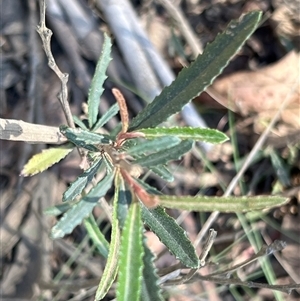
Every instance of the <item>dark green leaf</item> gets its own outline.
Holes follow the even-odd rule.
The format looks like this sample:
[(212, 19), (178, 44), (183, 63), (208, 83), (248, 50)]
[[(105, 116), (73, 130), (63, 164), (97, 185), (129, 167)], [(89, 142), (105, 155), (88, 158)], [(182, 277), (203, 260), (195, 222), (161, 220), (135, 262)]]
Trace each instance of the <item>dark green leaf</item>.
[(124, 225), (132, 199), (131, 191), (127, 189), (126, 188), (125, 183), (122, 177), (118, 176), (118, 179), (116, 179), (115, 184), (115, 189), (118, 189), (118, 199), (117, 212), (120, 226), (121, 230), (124, 226)]
[(251, 12), (240, 17), (240, 20), (231, 22), (223, 34), (219, 34), (213, 42), (206, 47), (202, 55), (197, 58), (195, 62), (188, 67), (183, 69), (172, 84), (164, 89), (161, 94), (156, 97), (150, 104), (135, 117), (130, 125), (129, 130), (131, 131), (144, 128), (151, 128), (156, 126), (163, 122), (170, 116), (180, 111), (182, 107), (207, 88), (222, 71), (227, 65), (229, 61), (241, 47), (244, 43), (255, 30), (261, 18), (261, 12)]
[(68, 127), (64, 125), (60, 126), (60, 131), (68, 140), (74, 144), (79, 147), (82, 147), (94, 152), (99, 152), (99, 149), (95, 146), (93, 145), (102, 144), (109, 144), (112, 142), (108, 137), (108, 136), (95, 133), (88, 131), (83, 130), (78, 128), (74, 129)]
[(147, 246), (144, 240), (144, 244), (143, 242), (145, 253), (143, 259), (144, 264), (143, 275), (142, 287), (141, 296), (141, 301), (164, 301), (164, 299), (161, 294), (161, 290), (158, 284), (159, 279), (156, 272), (156, 269), (153, 262), (154, 261), (154, 257), (152, 253)]
[(154, 209), (149, 209), (141, 204), (142, 212), (142, 216), (143, 220), (150, 228), (159, 238), (175, 256), (179, 260), (187, 267), (195, 268), (199, 268), (199, 261), (195, 249), (190, 241), (187, 237), (184, 231), (176, 222), (173, 218), (166, 214), (164, 209), (162, 207), (158, 207)]
[(99, 60), (98, 60), (96, 68), (89, 92), (88, 99), (88, 114), (89, 128), (93, 128), (96, 122), (99, 108), (100, 98), (104, 90), (103, 85), (104, 82), (107, 77), (106, 72), (108, 65), (111, 59), (110, 57), (111, 47), (111, 41), (109, 37), (104, 33), (104, 41), (102, 51)]
[(127, 149), (126, 152), (127, 153), (134, 156), (138, 156), (144, 154), (158, 152), (174, 146), (179, 144), (181, 141), (180, 139), (174, 136), (165, 136), (157, 139), (151, 140), (140, 140), (133, 146)]
[(168, 148), (164, 150), (153, 154), (141, 156), (137, 159), (135, 161), (136, 164), (140, 164), (142, 166), (149, 167), (166, 164), (168, 161), (175, 160), (179, 159), (192, 148), (193, 144), (193, 141), (187, 140), (186, 140), (170, 148)]

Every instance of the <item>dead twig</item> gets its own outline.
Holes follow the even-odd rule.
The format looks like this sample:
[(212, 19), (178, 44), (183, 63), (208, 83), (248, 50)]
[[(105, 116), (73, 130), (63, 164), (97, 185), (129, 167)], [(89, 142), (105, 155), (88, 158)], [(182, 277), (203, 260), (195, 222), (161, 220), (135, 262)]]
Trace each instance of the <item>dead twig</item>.
[(56, 73), (61, 82), (61, 91), (58, 96), (58, 98), (61, 104), (69, 126), (72, 128), (76, 128), (73, 120), (72, 115), (68, 101), (68, 93), (67, 84), (69, 75), (67, 73), (63, 73), (58, 67), (52, 54), (50, 42), (51, 42), (52, 31), (46, 27), (45, 17), (46, 5), (45, 0), (39, 0), (40, 6), (40, 25), (37, 26), (37, 31), (41, 37), (45, 53), (48, 59), (48, 64), (51, 69)]

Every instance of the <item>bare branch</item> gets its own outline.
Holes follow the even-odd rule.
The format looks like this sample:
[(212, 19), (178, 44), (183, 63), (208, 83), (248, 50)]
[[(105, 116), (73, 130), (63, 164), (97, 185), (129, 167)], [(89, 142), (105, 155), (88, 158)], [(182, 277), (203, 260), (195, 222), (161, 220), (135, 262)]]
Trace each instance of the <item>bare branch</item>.
[(6, 119), (0, 119), (0, 139), (7, 140), (18, 141), (22, 141), (35, 144), (45, 143), (48, 144), (61, 144), (67, 141), (67, 140), (60, 132), (58, 127), (47, 126), (43, 125), (28, 123), (20, 120)]
[(69, 75), (66, 73), (62, 73), (58, 67), (52, 54), (50, 42), (51, 42), (52, 31), (46, 27), (45, 17), (46, 5), (45, 0), (40, 0), (40, 25), (36, 27), (38, 32), (42, 40), (44, 50), (48, 59), (48, 64), (51, 69), (56, 73), (61, 82), (61, 91), (58, 96), (58, 98), (61, 104), (69, 126), (72, 128), (75, 128), (75, 124), (74, 124), (70, 108), (68, 101), (68, 93), (67, 84)]

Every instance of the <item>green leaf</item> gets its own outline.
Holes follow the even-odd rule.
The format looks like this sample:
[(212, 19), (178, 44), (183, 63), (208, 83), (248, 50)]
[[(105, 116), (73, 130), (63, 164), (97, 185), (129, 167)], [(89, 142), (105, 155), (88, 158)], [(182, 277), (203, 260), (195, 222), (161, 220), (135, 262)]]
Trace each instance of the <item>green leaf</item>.
[(118, 175), (116, 178), (115, 185), (115, 189), (118, 189), (118, 202), (117, 211), (119, 223), (121, 230), (124, 226), (124, 225), (132, 199), (132, 195), (130, 190), (126, 189), (125, 183), (123, 177), (122, 177)]
[(24, 167), (21, 173), (22, 176), (31, 176), (44, 171), (67, 156), (74, 148), (72, 144), (68, 143), (66, 144), (55, 148), (51, 148), (43, 150), (42, 152), (35, 155), (30, 159)]
[(137, 143), (137, 144), (127, 149), (126, 152), (127, 153), (134, 156), (138, 156), (143, 154), (156, 152), (167, 149), (179, 144), (182, 141), (177, 137), (173, 136), (164, 136), (166, 137), (161, 137), (157, 139), (144, 141), (140, 140)]
[(199, 268), (199, 261), (195, 249), (190, 241), (187, 237), (185, 232), (176, 222), (173, 218), (166, 214), (164, 209), (162, 207), (158, 207), (154, 209), (149, 209), (141, 204), (142, 212), (142, 216), (143, 220), (167, 247), (174, 256), (183, 263), (186, 267), (195, 268)]
[(51, 216), (56, 216), (60, 215), (65, 212), (69, 210), (72, 206), (74, 204), (68, 203), (64, 203), (62, 204), (58, 204), (60, 205), (53, 206), (46, 208), (43, 212), (43, 214)]
[(163, 128), (159, 127), (160, 128), (154, 128), (142, 129), (138, 131), (145, 134), (147, 139), (151, 139), (168, 135), (175, 136), (183, 140), (188, 140), (201, 141), (211, 143), (222, 143), (228, 140), (228, 137), (223, 133), (217, 130), (213, 129), (204, 128), (182, 127)]
[(78, 117), (75, 115), (71, 116), (73, 117), (73, 120), (76, 125), (78, 125), (81, 129), (89, 131), (88, 130), (88, 129), (84, 122)]
[(88, 115), (89, 127), (92, 128), (96, 122), (99, 110), (100, 98), (104, 90), (103, 85), (107, 77), (106, 72), (108, 65), (111, 59), (110, 57), (111, 47), (112, 46), (110, 38), (104, 33), (104, 41), (102, 51), (99, 60), (98, 60), (96, 68), (89, 92), (88, 99)]
[(109, 257), (108, 256), (109, 250), (109, 244), (105, 238), (103, 234), (99, 229), (99, 227), (95, 220), (94, 216), (91, 214), (90, 216), (83, 221), (88, 234), (93, 243), (96, 247), (101, 255), (105, 258)]
[(81, 223), (83, 219), (87, 217), (90, 214), (100, 198), (106, 195), (107, 191), (109, 190), (112, 185), (114, 174), (110, 173), (105, 176), (90, 192), (77, 203), (72, 206), (63, 216), (51, 230), (51, 235), (53, 239), (60, 238), (67, 234), (71, 233), (75, 227)]
[(213, 81), (223, 70), (227, 65), (229, 61), (241, 47), (244, 43), (255, 30), (261, 18), (261, 12), (251, 12), (241, 17), (239, 21), (232, 21), (227, 28), (224, 33), (218, 35), (214, 41), (206, 47), (203, 53), (188, 68), (184, 68), (170, 86), (163, 89), (162, 93), (155, 98), (152, 102), (135, 117), (130, 125), (129, 130), (131, 131), (143, 128), (151, 128), (155, 127), (164, 121), (170, 116), (180, 111), (182, 107), (207, 88)]
[(270, 148), (268, 151), (269, 154), (270, 152), (271, 162), (273, 167), (276, 172), (276, 173), (281, 184), (285, 187), (289, 187), (291, 184), (289, 175), (288, 171), (289, 167), (284, 164), (284, 161), (283, 161), (275, 150)]
[(143, 260), (144, 251), (143, 246), (143, 234), (142, 236), (143, 228), (143, 224), (141, 218), (140, 205), (136, 202), (131, 205), (127, 216), (122, 234), (120, 251), (119, 272), (116, 296), (117, 294), (117, 301), (139, 301), (140, 297), (142, 282)]
[(121, 236), (119, 222), (117, 214), (118, 207), (119, 191), (116, 187), (117, 187), (118, 173), (115, 178), (115, 191), (114, 195), (113, 208), (111, 240), (107, 262), (102, 276), (96, 292), (95, 299), (97, 301), (103, 299), (107, 293), (114, 281), (116, 277), (118, 271), (119, 253)]
[(109, 144), (112, 142), (108, 137), (108, 136), (95, 133), (78, 128), (74, 129), (68, 127), (64, 125), (63, 125), (59, 127), (61, 132), (68, 140), (74, 144), (79, 147), (82, 147), (94, 152), (99, 152), (99, 149), (95, 146), (93, 145), (100, 144)]
[(97, 122), (93, 128), (93, 131), (95, 131), (99, 128), (104, 126), (109, 120), (119, 112), (119, 108), (118, 103), (116, 103), (110, 107), (105, 113)]
[(164, 180), (170, 182), (171, 182), (175, 179), (174, 178), (170, 171), (163, 165), (159, 165), (155, 166), (151, 166), (149, 169)]
[(168, 162), (168, 161), (175, 160), (179, 159), (192, 148), (193, 144), (193, 141), (187, 140), (186, 140), (170, 148), (168, 148), (153, 154), (141, 156), (137, 159), (135, 161), (136, 164), (140, 164), (141, 166), (150, 167), (160, 165), (162, 165)]
[(288, 200), (287, 198), (278, 196), (256, 196), (226, 197), (222, 197), (194, 196), (175, 196), (161, 195), (159, 197), (161, 205), (168, 208), (174, 208), (183, 210), (194, 211), (206, 211), (235, 212), (243, 212), (268, 209), (285, 204)]
[(164, 301), (164, 298), (162, 297), (161, 290), (158, 284), (159, 279), (156, 272), (156, 269), (153, 262), (154, 260), (154, 256), (145, 243), (145, 241), (143, 241), (144, 248), (145, 252), (143, 259), (144, 264), (143, 275), (142, 287), (141, 294), (141, 301)]
[(64, 202), (67, 201), (71, 201), (75, 199), (75, 197), (79, 195), (83, 190), (89, 182), (91, 182), (94, 176), (97, 172), (102, 162), (102, 158), (99, 158), (93, 162), (92, 166), (86, 170), (80, 175), (78, 177), (74, 182), (73, 181), (64, 193), (63, 192), (63, 197), (62, 201)]

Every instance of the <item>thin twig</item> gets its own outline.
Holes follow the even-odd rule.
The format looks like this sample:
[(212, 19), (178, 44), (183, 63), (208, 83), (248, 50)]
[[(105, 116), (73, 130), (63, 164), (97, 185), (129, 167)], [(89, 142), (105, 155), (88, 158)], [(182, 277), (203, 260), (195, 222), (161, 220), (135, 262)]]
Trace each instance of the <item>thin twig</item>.
[(61, 91), (58, 96), (58, 98), (61, 104), (69, 126), (72, 128), (75, 128), (75, 125), (73, 121), (72, 115), (68, 101), (68, 93), (67, 84), (69, 75), (66, 73), (62, 73), (58, 67), (52, 54), (50, 42), (51, 42), (52, 31), (48, 27), (47, 29), (45, 19), (46, 5), (45, 0), (40, 0), (40, 23), (37, 27), (37, 31), (41, 37), (44, 49), (48, 60), (48, 64), (51, 69), (56, 73), (61, 82)]
[(300, 284), (275, 285), (271, 285), (264, 283), (259, 283), (250, 281), (246, 281), (244, 282), (238, 279), (229, 279), (214, 277), (204, 276), (197, 274), (190, 280), (186, 282), (186, 284), (195, 282), (195, 280), (207, 281), (211, 281), (215, 283), (226, 285), (230, 285), (245, 286), (249, 288), (263, 288), (280, 291), (289, 294), (293, 291), (291, 290), (300, 289)]

